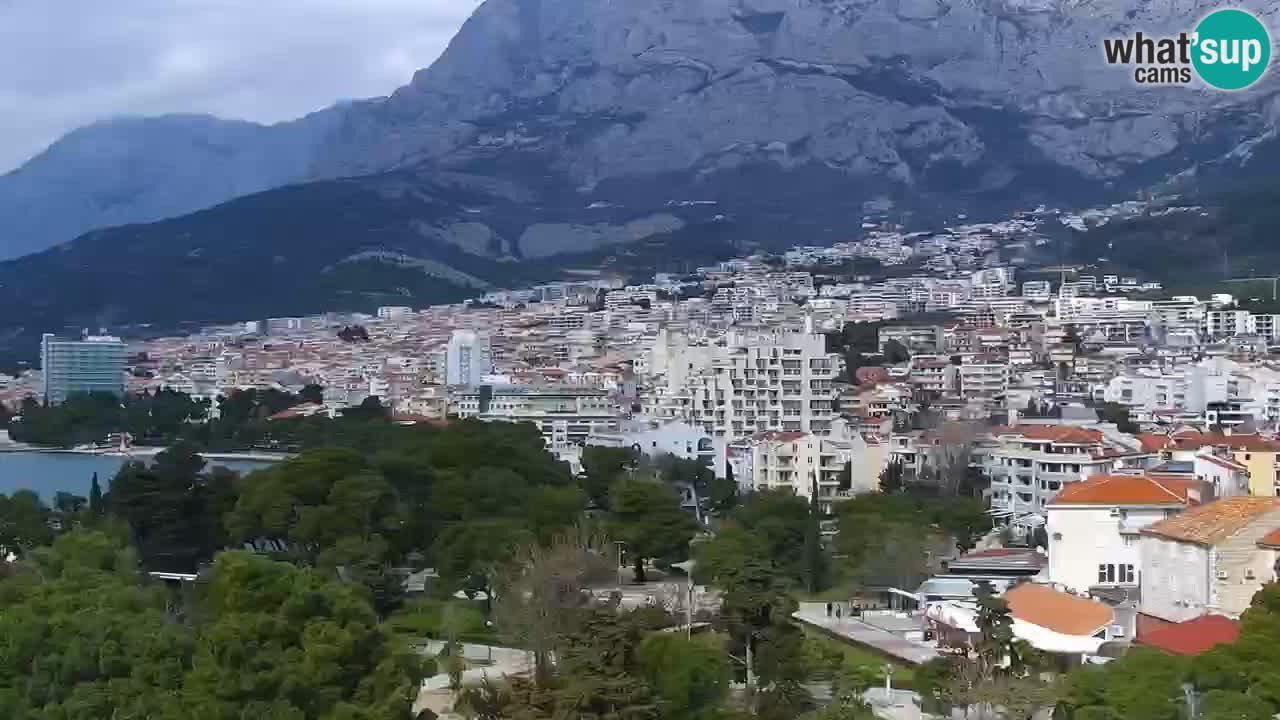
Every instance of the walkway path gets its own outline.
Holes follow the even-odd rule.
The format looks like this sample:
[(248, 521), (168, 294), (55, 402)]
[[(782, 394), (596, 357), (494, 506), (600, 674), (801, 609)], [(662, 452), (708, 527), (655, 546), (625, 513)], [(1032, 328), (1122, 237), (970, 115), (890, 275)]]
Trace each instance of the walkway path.
[(851, 618), (838, 618), (826, 616), (826, 603), (801, 603), (799, 609), (792, 617), (806, 624), (820, 629), (837, 638), (872, 648), (897, 659), (914, 664), (922, 664), (939, 656), (931, 646), (909, 641), (898, 635)]
[[(511, 676), (529, 673), (531, 668), (529, 653), (521, 649), (463, 643), (462, 647), (463, 657), (473, 666), (462, 673), (463, 686), (479, 684), (487, 677), (498, 680)], [(415, 714), (424, 709), (430, 709), (438, 715), (444, 716), (452, 709), (453, 694), (449, 689), (449, 676), (441, 667), (441, 672), (424, 680), (413, 709)], [(419, 651), (430, 657), (436, 657), (444, 647), (443, 641), (432, 640), (418, 646)]]

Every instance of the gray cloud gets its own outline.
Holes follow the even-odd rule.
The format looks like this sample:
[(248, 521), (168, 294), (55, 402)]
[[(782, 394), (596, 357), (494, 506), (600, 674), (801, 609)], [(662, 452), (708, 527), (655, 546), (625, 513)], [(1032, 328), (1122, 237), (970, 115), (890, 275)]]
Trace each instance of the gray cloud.
[(383, 95), (408, 82), (414, 71), (432, 63), (480, 0), (0, 0), (0, 173), (12, 169), (73, 128), (111, 116), (196, 112), (269, 123), (294, 118), (341, 100)]

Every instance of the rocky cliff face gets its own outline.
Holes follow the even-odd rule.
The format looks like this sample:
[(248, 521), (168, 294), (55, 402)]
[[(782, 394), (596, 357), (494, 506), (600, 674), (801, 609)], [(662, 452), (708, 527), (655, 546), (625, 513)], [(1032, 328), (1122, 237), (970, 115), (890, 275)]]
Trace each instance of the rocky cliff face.
[[(910, 207), (1007, 207), (1031, 202), (1088, 203), (1151, 185), (1216, 157), (1244, 158), (1274, 135), (1280, 112), (1278, 72), (1242, 94), (1185, 88), (1145, 88), (1103, 61), (1102, 38), (1140, 31), (1157, 35), (1187, 31), (1218, 3), (1195, 0), (748, 0), (487, 0), (467, 22), (441, 58), (389, 98), (355, 103), (272, 129), (232, 123), (161, 120), (94, 128), (74, 134), (20, 171), (0, 179), (0, 256), (36, 249), (97, 226), (169, 216), (283, 183), (424, 167), (540, 179), (554, 177), (586, 202), (645, 196), (736, 198), (748, 207), (767, 196), (778, 218), (837, 208), (840, 214), (856, 211), (861, 200), (884, 196)], [(1252, 9), (1274, 17), (1280, 0)]]
[(710, 173), (760, 161), (791, 167), (812, 163), (857, 177), (915, 188), (941, 176), (969, 189), (999, 190), (1030, 179), (1021, 176), (1032, 167), (1094, 183), (1145, 180), (1225, 152), (1274, 128), (1279, 115), (1276, 74), (1246, 93), (1138, 87), (1125, 69), (1105, 65), (1101, 39), (1139, 31), (1159, 35), (1189, 30), (1219, 3), (1176, 0), (1110, 3), (1039, 0), (579, 0), (490, 0), (468, 21), (442, 58), (385, 102), (353, 108), (314, 169), (320, 175), (363, 172), (426, 159), (459, 164), (502, 151), (552, 149), (557, 167), (585, 187), (613, 178), (674, 172)]

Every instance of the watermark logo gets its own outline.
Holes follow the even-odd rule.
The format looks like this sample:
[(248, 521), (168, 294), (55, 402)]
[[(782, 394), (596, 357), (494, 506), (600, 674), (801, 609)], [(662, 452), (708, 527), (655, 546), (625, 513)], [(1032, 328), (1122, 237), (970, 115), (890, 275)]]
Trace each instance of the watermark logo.
[(1245, 89), (1259, 80), (1265, 72), (1270, 61), (1271, 41), (1265, 25), (1251, 13), (1237, 9), (1221, 9), (1210, 14), (1200, 21), (1193, 32), (1184, 32), (1172, 37), (1150, 37), (1139, 31), (1131, 37), (1108, 38), (1103, 41), (1106, 62), (1111, 65), (1132, 66), (1134, 81), (1144, 85), (1189, 85), (1195, 75), (1208, 86), (1227, 91)]

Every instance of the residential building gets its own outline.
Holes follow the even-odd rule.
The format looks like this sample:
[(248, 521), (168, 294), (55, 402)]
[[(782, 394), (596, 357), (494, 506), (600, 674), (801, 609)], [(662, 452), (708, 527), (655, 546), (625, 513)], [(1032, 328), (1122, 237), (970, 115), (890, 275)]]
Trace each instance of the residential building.
[(1106, 443), (1101, 432), (1067, 425), (1022, 425), (1011, 428), (997, 429), (992, 432), (992, 444), (984, 453), (984, 472), (991, 480), (992, 509), (1008, 518), (1027, 513), (1042, 513), (1045, 507), (1066, 484), (1084, 480), (1094, 475), (1109, 473), (1119, 465), (1123, 451)]
[(650, 416), (678, 418), (698, 425), (717, 437), (732, 441), (767, 431), (830, 434), (833, 421), (837, 418), (835, 405), (837, 392), (833, 383), (840, 369), (840, 355), (826, 352), (825, 336), (812, 332), (746, 333), (731, 330), (720, 345), (690, 344), (686, 338), (673, 338), (669, 347), (667, 337), (660, 334), (654, 346), (652, 368), (662, 368), (664, 384), (651, 398)]
[[(1238, 479), (1238, 466), (1245, 466), (1248, 483), (1248, 494), (1256, 496), (1280, 496), (1280, 442), (1257, 434), (1225, 434), (1183, 429), (1164, 437), (1158, 436), (1150, 437), (1147, 442), (1171, 460), (1195, 462), (1199, 456), (1213, 456), (1223, 460), (1229, 459), (1233, 462), (1230, 477)], [(1220, 495), (1239, 494), (1231, 488), (1223, 488)], [(1207, 467), (1202, 462), (1200, 467), (1207, 472)]]
[(484, 385), (458, 390), (454, 395), (454, 413), (463, 418), (476, 418), (487, 421), (528, 422), (537, 426), (550, 450), (559, 454), (579, 451), (593, 433), (616, 433), (620, 427), (621, 412), (610, 403), (605, 391), (585, 387), (549, 385)]
[(1137, 475), (1107, 475), (1094, 476), (1065, 486), (1046, 507), (1046, 531), (1048, 538), (1048, 578), (1051, 583), (1060, 584), (1076, 592), (1088, 592), (1098, 587), (1123, 586), (1138, 587), (1138, 571), (1141, 566), (1138, 538), (1142, 529), (1180, 513), (1189, 505), (1200, 500), (1195, 482)]
[(123, 396), (125, 391), (126, 344), (118, 338), (104, 335), (95, 336), (87, 335), (78, 340), (60, 339), (52, 334), (43, 334), (41, 345), (42, 379), (41, 393), (45, 402), (51, 405), (63, 403), (70, 394), (100, 392)]
[(831, 512), (833, 503), (838, 499), (858, 493), (874, 491), (878, 485), (878, 472), (875, 484), (868, 484), (867, 473), (858, 473), (858, 485), (854, 485), (852, 476), (848, 491), (840, 491), (846, 469), (851, 470), (854, 464), (862, 465), (871, 460), (865, 440), (855, 432), (852, 441), (803, 433), (766, 432), (755, 435), (744, 443), (751, 451), (743, 457), (744, 477), (749, 479), (751, 489), (756, 491), (779, 490), (809, 499), (817, 490), (819, 502), (824, 512)]
[(958, 369), (958, 386), (960, 398), (967, 402), (979, 402), (995, 406), (1002, 406), (1009, 386), (1009, 367), (1003, 364), (993, 363), (962, 364)]
[(1275, 577), (1274, 551), (1259, 545), (1280, 527), (1280, 498), (1273, 497), (1230, 497), (1197, 507), (1152, 525), (1140, 532), (1141, 612), (1171, 622), (1183, 622), (1207, 613), (1217, 613), (1236, 618), (1248, 607), (1256, 591)]
[(679, 421), (663, 423), (655, 421), (622, 423), (616, 431), (594, 431), (588, 436), (587, 445), (608, 447), (631, 448), (635, 453), (652, 456), (670, 454), (688, 460), (697, 460), (714, 469), (718, 477), (724, 477), (726, 452), (724, 440), (710, 436), (703, 428)]
[(489, 337), (469, 330), (455, 330), (448, 343), (446, 366), (446, 384), (453, 386), (472, 386), (482, 384), (485, 375), (492, 372), (491, 345)]

